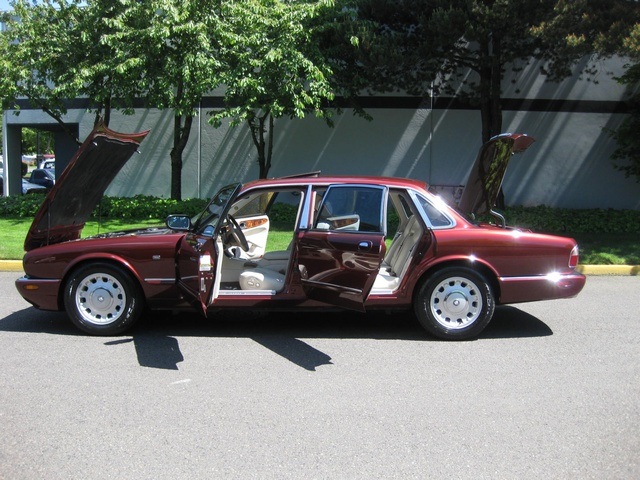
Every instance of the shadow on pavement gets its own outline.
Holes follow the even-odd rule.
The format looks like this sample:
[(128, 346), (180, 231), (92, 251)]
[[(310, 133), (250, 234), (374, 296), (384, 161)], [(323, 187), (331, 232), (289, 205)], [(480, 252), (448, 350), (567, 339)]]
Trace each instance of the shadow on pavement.
[[(258, 315), (248, 312), (235, 311), (219, 314), (210, 319), (205, 319), (194, 313), (173, 314), (160, 312), (147, 313), (129, 333), (120, 337), (106, 337), (104, 345), (109, 347), (131, 343), (135, 346), (138, 362), (143, 367), (177, 370), (178, 364), (184, 360), (178, 341), (179, 337), (249, 338), (291, 362), (309, 371), (315, 371), (317, 367), (331, 364), (331, 357), (309, 345), (300, 339), (313, 338), (395, 340), (438, 342), (424, 332), (410, 312), (388, 314), (377, 312), (362, 314), (351, 312), (337, 312), (273, 313)], [(492, 339), (541, 337), (552, 335), (552, 330), (537, 318), (510, 305), (496, 308), (493, 320), (480, 336), (479, 340)], [(72, 325), (65, 313), (40, 311), (30, 307), (0, 319), (0, 331), (77, 336), (85, 335)]]

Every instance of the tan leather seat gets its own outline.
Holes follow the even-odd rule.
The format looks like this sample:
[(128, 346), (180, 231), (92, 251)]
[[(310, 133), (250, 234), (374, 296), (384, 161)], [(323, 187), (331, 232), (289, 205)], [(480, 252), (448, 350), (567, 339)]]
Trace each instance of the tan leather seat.
[(284, 287), (285, 275), (267, 268), (256, 267), (247, 269), (242, 272), (239, 277), (240, 286), (242, 290), (271, 290), (277, 292), (281, 291)]
[(405, 226), (389, 248), (372, 288), (383, 290), (394, 290), (399, 286), (400, 280), (404, 274), (416, 245), (422, 236), (423, 228), (415, 215), (409, 218)]

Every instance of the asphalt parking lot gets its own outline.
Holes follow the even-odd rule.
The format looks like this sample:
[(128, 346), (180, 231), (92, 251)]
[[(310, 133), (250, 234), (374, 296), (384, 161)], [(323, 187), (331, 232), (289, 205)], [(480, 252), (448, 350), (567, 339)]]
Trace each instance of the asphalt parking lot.
[(453, 344), (428, 338), (408, 315), (313, 314), (309, 315), (282, 314), (256, 317), (236, 313), (207, 322), (194, 315), (148, 315), (129, 335), (110, 338), (87, 337), (74, 329), (63, 314), (36, 311), (20, 298), (13, 285), (17, 273), (0, 272), (0, 479), (78, 478), (197, 479), (225, 478), (294, 479), (416, 478), (625, 479), (640, 477), (640, 277), (591, 277), (578, 298), (498, 308), (492, 323), (478, 340)]

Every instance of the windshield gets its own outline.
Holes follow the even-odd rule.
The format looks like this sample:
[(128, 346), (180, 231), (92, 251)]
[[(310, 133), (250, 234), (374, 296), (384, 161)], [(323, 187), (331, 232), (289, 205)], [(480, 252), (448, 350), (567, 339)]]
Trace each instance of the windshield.
[(202, 233), (206, 231), (207, 234), (212, 234), (225, 210), (230, 200), (239, 189), (241, 184), (237, 183), (223, 187), (211, 200), (205, 209), (199, 214), (192, 219), (192, 223), (196, 232)]

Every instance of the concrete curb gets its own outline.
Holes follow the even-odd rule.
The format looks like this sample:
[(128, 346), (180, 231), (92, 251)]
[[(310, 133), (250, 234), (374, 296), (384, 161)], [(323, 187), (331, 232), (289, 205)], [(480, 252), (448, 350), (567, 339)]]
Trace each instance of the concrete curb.
[(7, 272), (23, 272), (22, 261), (18, 260), (0, 260), (0, 271)]
[[(581, 273), (588, 276), (608, 275), (615, 276), (640, 276), (640, 265), (633, 266), (631, 265), (579, 265), (576, 270)], [(18, 260), (0, 260), (0, 271), (9, 272), (22, 272), (22, 261)]]
[(605, 275), (632, 276), (636, 276), (640, 275), (640, 265), (632, 266), (634, 265), (578, 265), (576, 270), (585, 275), (590, 276), (600, 275), (605, 276)]

